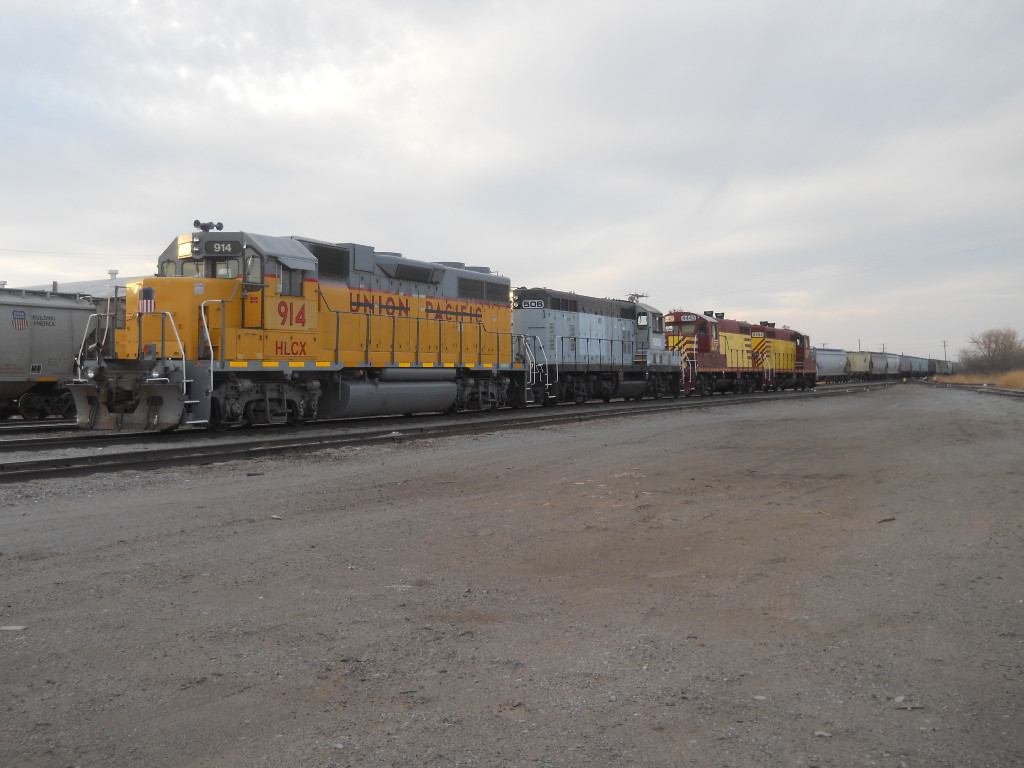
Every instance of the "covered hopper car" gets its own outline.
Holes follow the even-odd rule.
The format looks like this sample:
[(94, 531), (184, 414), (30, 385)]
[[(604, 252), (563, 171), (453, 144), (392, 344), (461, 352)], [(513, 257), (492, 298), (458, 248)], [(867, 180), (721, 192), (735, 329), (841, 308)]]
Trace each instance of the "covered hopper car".
[(815, 348), (811, 351), (816, 361), (819, 380), (825, 382), (890, 380), (922, 378), (937, 374), (955, 374), (960, 368), (959, 363), (906, 355), (878, 352), (848, 351), (820, 348)]
[(82, 345), (89, 319), (96, 311), (93, 301), (83, 296), (46, 291), (1, 288), (0, 293), (0, 417), (18, 416), (30, 420), (53, 416), (69, 417), (74, 415), (73, 399), (64, 385), (72, 377), (76, 352)]

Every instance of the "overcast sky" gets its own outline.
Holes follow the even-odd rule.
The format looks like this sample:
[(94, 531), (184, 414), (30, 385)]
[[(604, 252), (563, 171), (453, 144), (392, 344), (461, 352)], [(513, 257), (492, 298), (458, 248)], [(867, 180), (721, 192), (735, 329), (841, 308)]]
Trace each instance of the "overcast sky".
[(96, 279), (117, 268), (122, 276), (151, 274), (161, 250), (197, 218), (224, 222), (226, 229), (368, 244), (414, 258), (491, 266), (518, 286), (544, 286), (606, 297), (645, 292), (659, 309), (716, 310), (736, 319), (773, 321), (811, 334), (813, 344), (941, 357), (954, 358), (970, 333), (1008, 326), (1024, 333), (1024, 5), (1010, 0), (932, 2), (584, 0), (415, 0), (195, 1), (0, 0), (0, 279), (13, 286)]

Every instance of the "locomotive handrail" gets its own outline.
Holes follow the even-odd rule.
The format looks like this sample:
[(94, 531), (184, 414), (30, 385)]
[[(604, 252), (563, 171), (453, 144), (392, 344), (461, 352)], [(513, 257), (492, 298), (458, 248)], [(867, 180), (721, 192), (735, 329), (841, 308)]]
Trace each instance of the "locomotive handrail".
[[(102, 341), (98, 337), (97, 342), (100, 349), (106, 349), (107, 335), (112, 329), (115, 333), (117, 329), (116, 316), (117, 311), (116, 304), (118, 287), (115, 283), (113, 287), (113, 297), (110, 296), (108, 290), (107, 303), (107, 312), (103, 315), (109, 318), (113, 318), (112, 322), (108, 321), (104, 327)], [(115, 306), (111, 311), (111, 299), (115, 300)], [(115, 341), (112, 334), (111, 341), (112, 347)], [(97, 325), (97, 336), (99, 333), (99, 328)]]
[[(638, 362), (638, 356), (641, 352), (645, 360), (648, 348), (631, 341), (573, 336), (555, 336), (555, 342), (559, 352), (558, 361), (567, 361), (569, 356), (565, 354), (565, 342), (568, 340), (578, 342), (572, 352), (572, 362), (578, 366), (580, 358), (579, 341), (586, 341), (584, 370), (588, 370), (595, 365), (592, 359), (590, 348), (590, 342), (596, 342), (598, 359), (596, 364), (599, 368), (605, 365), (604, 354), (604, 347), (607, 343), (609, 353), (608, 358), (608, 364), (626, 364), (633, 365)], [(619, 350), (617, 358), (615, 352), (617, 346)]]
[[(139, 337), (137, 354), (139, 360), (143, 358), (142, 326), (142, 318), (148, 315), (159, 315), (161, 320), (160, 358), (166, 358), (166, 320), (171, 319), (171, 326), (181, 357), (182, 375), (181, 379), (182, 395), (187, 394), (186, 358), (185, 349), (180, 337), (171, 312), (164, 311), (160, 312), (139, 312), (136, 317), (139, 328)], [(154, 381), (159, 380), (158, 377), (153, 377)]]
[[(549, 365), (545, 348), (537, 335), (528, 337), (536, 342), (532, 347), (528, 342), (526, 335), (522, 335), (526, 355), (530, 363), (529, 373), (530, 377), (529, 384), (534, 385), (543, 371), (545, 391), (549, 388), (550, 384), (547, 373)], [(540, 365), (534, 350), (539, 347), (544, 359), (543, 367)]]
[[(93, 319), (96, 319), (95, 334), (96, 339), (95, 346), (98, 361), (101, 354), (105, 352), (106, 338), (106, 332), (110, 327), (112, 321), (116, 331), (117, 308), (115, 307), (112, 312), (105, 313), (99, 312), (93, 313), (87, 318), (84, 329), (82, 341), (75, 359), (76, 368), (81, 369), (86, 358), (88, 342)], [(100, 333), (101, 327), (99, 322), (101, 318), (108, 318), (107, 324), (102, 327), (104, 332), (101, 339)]]
[[(99, 313), (92, 313), (89, 317), (86, 322), (82, 340), (76, 359), (76, 367), (80, 370), (84, 362), (86, 351), (86, 347), (89, 337), (90, 327), (93, 319), (97, 319), (96, 331), (98, 344), (99, 325), (98, 321), (100, 317), (109, 316)], [(97, 346), (97, 352), (101, 349)]]
[[(397, 323), (402, 318), (415, 323), (415, 333), (414, 363), (420, 365), (423, 361), (422, 338), (421, 327), (424, 322), (437, 324), (437, 343), (436, 364), (443, 364), (444, 346), (443, 341), (446, 324), (458, 324), (459, 340), (459, 355), (457, 364), (461, 367), (467, 364), (465, 357), (465, 320), (450, 320), (440, 316), (403, 318), (396, 314), (389, 315), (372, 312), (365, 313), (333, 308), (321, 289), (317, 287), (316, 292), (322, 300), (324, 308), (335, 316), (335, 341), (333, 351), (334, 363), (340, 363), (341, 319), (343, 315), (365, 318), (364, 338), (362, 348), (364, 362), (370, 362), (370, 352), (373, 341), (372, 319), (388, 317), (391, 321), (390, 363), (397, 363)], [(483, 364), (484, 334), (494, 335), (496, 339), (496, 357), (500, 362), (502, 332), (489, 330), (484, 322), (476, 323), (478, 328), (476, 364)]]
[(335, 332), (334, 359), (333, 361), (336, 365), (339, 361), (341, 332), (340, 325), (340, 321), (341, 311), (332, 309), (326, 297), (318, 286), (316, 292), (322, 300), (327, 311), (335, 315)]
[[(204, 300), (200, 305), (200, 316), (202, 323), (205, 339), (210, 350), (210, 366), (211, 384), (212, 382), (212, 373), (214, 358), (212, 337), (210, 333), (205, 310), (207, 305), (217, 303), (221, 304), (221, 324), (220, 363), (225, 362), (225, 345), (224, 341), (226, 336), (226, 316), (225, 305), (234, 300), (236, 295), (243, 284), (237, 283), (231, 295), (226, 299), (212, 299)], [(196, 356), (198, 360), (200, 350), (196, 350)]]

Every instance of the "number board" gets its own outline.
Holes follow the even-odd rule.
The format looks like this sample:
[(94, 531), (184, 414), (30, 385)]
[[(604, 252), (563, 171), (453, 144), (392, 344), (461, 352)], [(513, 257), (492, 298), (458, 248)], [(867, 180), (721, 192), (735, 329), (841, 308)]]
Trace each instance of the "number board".
[(237, 240), (206, 239), (201, 241), (195, 236), (191, 246), (191, 254), (182, 249), (179, 250), (179, 258), (186, 258), (191, 255), (199, 259), (203, 256), (234, 256), (242, 254), (244, 249), (242, 242)]
[(243, 247), (241, 242), (232, 240), (205, 240), (203, 244), (203, 251), (204, 255), (223, 256), (229, 256), (240, 255), (243, 251)]

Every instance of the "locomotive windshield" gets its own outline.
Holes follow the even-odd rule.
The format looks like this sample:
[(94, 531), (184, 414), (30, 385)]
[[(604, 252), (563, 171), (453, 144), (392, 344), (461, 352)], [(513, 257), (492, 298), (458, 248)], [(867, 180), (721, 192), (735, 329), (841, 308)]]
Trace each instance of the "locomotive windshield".
[(673, 332), (680, 335), (691, 336), (695, 335), (696, 329), (696, 324), (691, 322), (689, 323), (673, 323), (670, 327)]
[(664, 316), (659, 313), (653, 313), (649, 314), (641, 311), (637, 313), (637, 327), (643, 329), (650, 327), (654, 333), (663, 333), (665, 329)]
[(240, 273), (238, 259), (215, 259), (213, 260), (206, 260), (207, 270), (207, 277), (212, 277), (222, 279), (231, 279), (239, 277)]
[(177, 262), (169, 261), (162, 262), (159, 269), (160, 276), (165, 277), (181, 276), (188, 277), (208, 277), (226, 279), (233, 279), (239, 277), (239, 265), (236, 259), (199, 260), (188, 258)]

